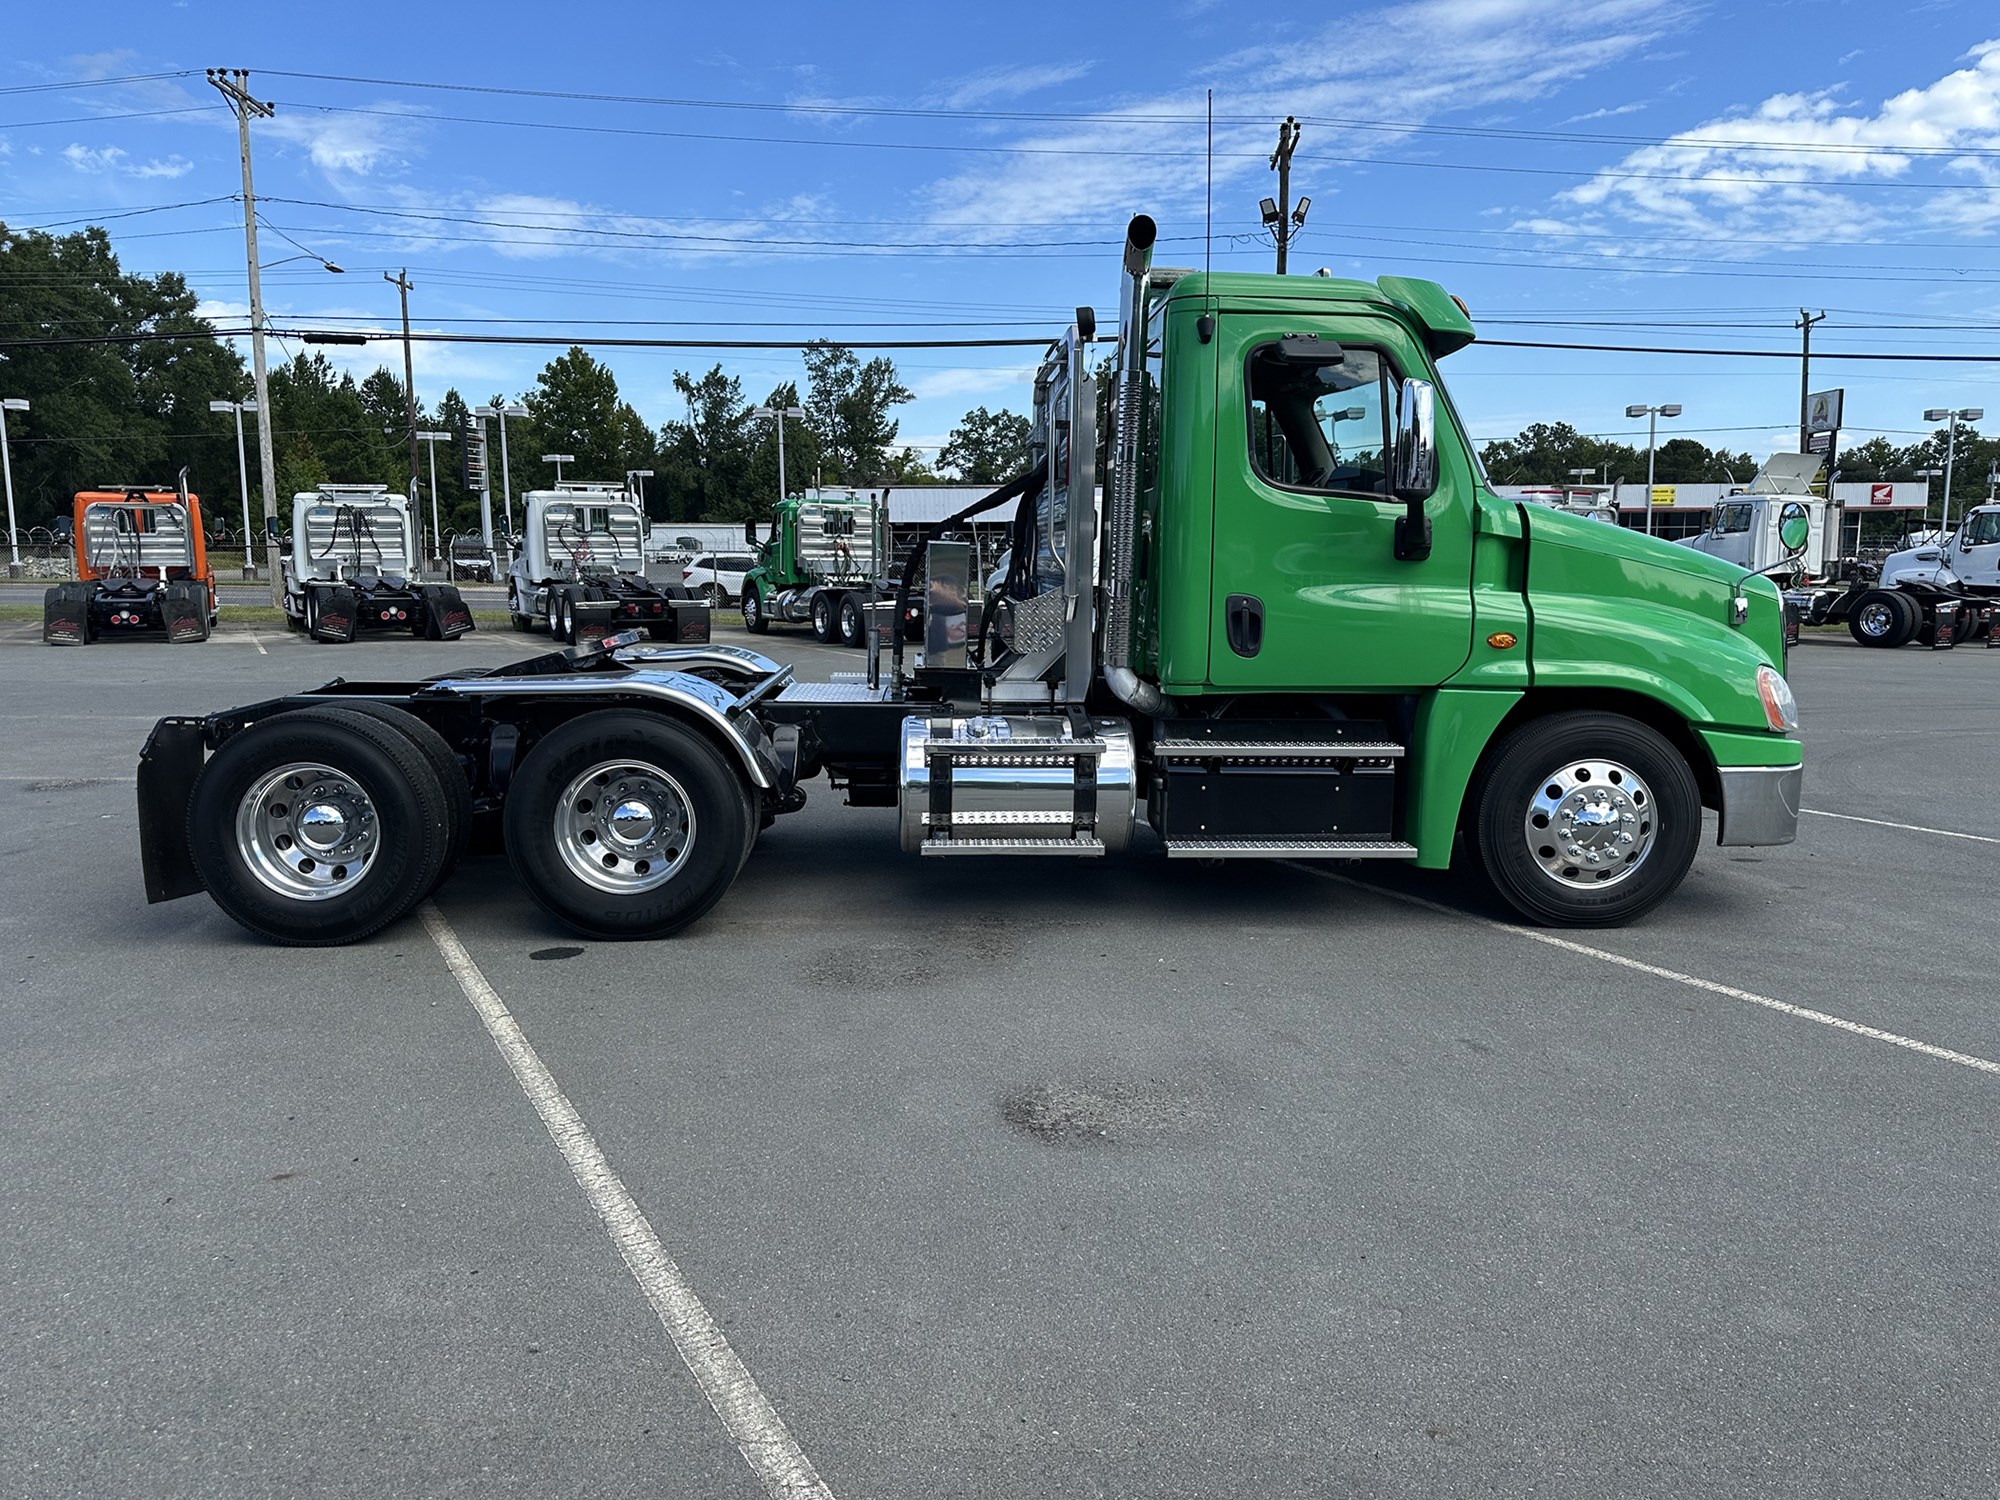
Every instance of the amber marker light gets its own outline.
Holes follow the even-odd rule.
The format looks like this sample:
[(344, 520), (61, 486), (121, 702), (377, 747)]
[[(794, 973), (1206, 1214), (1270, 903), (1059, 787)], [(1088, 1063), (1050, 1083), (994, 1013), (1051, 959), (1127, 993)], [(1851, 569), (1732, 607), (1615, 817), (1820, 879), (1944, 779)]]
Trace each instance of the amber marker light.
[(1504, 650), (1513, 648), (1517, 643), (1517, 638), (1514, 634), (1506, 632), (1496, 632), (1486, 637), (1486, 644), (1495, 649)]

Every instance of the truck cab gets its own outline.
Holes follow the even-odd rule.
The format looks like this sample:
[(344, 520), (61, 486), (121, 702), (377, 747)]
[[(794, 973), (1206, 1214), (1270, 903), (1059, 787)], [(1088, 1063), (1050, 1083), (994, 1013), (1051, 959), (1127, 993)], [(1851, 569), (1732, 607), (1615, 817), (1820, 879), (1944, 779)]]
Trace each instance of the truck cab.
[(646, 520), (637, 498), (620, 486), (578, 482), (526, 494), (521, 542), (508, 574), (508, 612), (514, 629), (525, 632), (543, 623), (555, 640), (570, 643), (593, 641), (622, 626), (643, 626), (655, 639), (694, 642), (710, 639), (709, 606), (675, 583), (655, 584), (646, 577), (644, 547)]
[(1680, 543), (1749, 571), (1764, 572), (1778, 567), (1791, 557), (1780, 536), (1781, 517), (1787, 503), (1795, 501), (1806, 509), (1810, 533), (1801, 566), (1818, 575), (1829, 571), (1826, 501), (1811, 492), (1810, 485), (1823, 463), (1817, 455), (1782, 452), (1771, 455), (1747, 488), (1734, 490), (1716, 504), (1709, 529)]
[(76, 582), (52, 587), (45, 595), (44, 642), (80, 646), (107, 636), (161, 631), (171, 643), (206, 640), (218, 614), (213, 572), (208, 565), (199, 499), (181, 484), (178, 488), (131, 486), (78, 493), (74, 498), (70, 540), (75, 553)]
[(343, 643), (369, 633), (396, 633), (437, 640), (456, 639), (475, 628), (470, 611), (457, 589), (449, 584), (413, 582), (410, 576), (418, 559), (420, 540), (409, 499), (378, 484), (328, 484), (293, 496), (291, 549), (281, 563), (283, 609), (290, 625), (320, 642)]
[(1981, 505), (1968, 512), (1960, 526), (1939, 543), (1920, 546), (1890, 555), (1882, 564), (1881, 583), (1885, 588), (1907, 582), (1957, 588), (1974, 595), (2000, 596), (2000, 505)]

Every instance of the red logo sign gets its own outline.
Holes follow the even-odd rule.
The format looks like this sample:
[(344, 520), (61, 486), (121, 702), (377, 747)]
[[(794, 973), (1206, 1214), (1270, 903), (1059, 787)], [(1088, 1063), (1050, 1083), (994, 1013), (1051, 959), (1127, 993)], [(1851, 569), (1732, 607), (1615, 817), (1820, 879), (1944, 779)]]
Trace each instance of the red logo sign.
[(1869, 488), (1869, 503), (1873, 506), (1884, 506), (1893, 504), (1893, 484), (1871, 484)]

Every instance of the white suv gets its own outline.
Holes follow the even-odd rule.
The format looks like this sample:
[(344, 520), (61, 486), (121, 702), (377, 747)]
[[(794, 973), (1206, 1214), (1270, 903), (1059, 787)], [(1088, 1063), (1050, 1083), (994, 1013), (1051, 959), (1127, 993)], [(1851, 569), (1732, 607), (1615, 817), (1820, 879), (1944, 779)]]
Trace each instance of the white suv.
[(715, 608), (736, 605), (741, 598), (745, 575), (754, 562), (748, 554), (719, 554), (703, 553), (695, 556), (683, 568), (682, 583), (693, 596), (708, 600)]

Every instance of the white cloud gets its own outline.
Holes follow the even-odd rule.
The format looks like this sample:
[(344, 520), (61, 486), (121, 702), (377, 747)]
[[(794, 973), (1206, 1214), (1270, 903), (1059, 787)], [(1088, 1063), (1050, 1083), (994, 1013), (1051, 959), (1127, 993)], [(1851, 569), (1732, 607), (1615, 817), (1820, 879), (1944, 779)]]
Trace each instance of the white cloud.
[[(1615, 166), (1559, 196), (1560, 200), (1590, 212), (1645, 226), (1720, 237), (1787, 233), (1853, 240), (1894, 233), (1897, 225), (1915, 222), (1977, 232), (2000, 227), (2000, 165), (1993, 158), (1952, 152), (2000, 150), (2000, 41), (1987, 41), (1965, 54), (1971, 65), (1887, 99), (1872, 113), (1839, 103), (1832, 92), (1779, 94), (1629, 154)], [(1911, 181), (1915, 165), (1926, 179), (1962, 182), (1974, 188), (1860, 198), (1830, 190), (1829, 184)], [(1744, 141), (1778, 148), (1745, 149)]]
[(1649, 106), (1644, 102), (1632, 102), (1612, 107), (1605, 107), (1569, 117), (1560, 123), (1567, 125), (1620, 116), (1640, 112)]
[(121, 147), (90, 147), (74, 142), (60, 153), (74, 170), (90, 175), (115, 174), (140, 179), (176, 179), (193, 170), (194, 163), (177, 155), (163, 159), (134, 160)]
[(312, 164), (330, 177), (362, 177), (405, 167), (417, 153), (423, 112), (403, 104), (391, 102), (373, 105), (369, 114), (283, 110), (257, 127), (259, 133), (304, 148)]
[(1051, 88), (1082, 78), (1090, 72), (1093, 64), (1087, 60), (1074, 63), (991, 68), (969, 75), (949, 87), (940, 100), (947, 108), (966, 109), (998, 99), (1013, 98)]
[[(1553, 90), (1644, 50), (1689, 13), (1671, 0), (1583, 0), (1558, 8), (1537, 0), (1406, 0), (1328, 22), (1320, 30), (1223, 57), (1200, 81), (1215, 86), (1217, 113), (1225, 117), (1280, 108), (1302, 116), (1352, 114), (1357, 97), (1393, 98), (1395, 117), (1417, 123), (1453, 110), (1546, 99)], [(946, 229), (998, 223), (1105, 220), (1141, 209), (1191, 220), (1199, 215), (1204, 188), (1201, 90), (1191, 87), (1178, 93), (1128, 102), (1076, 127), (1043, 131), (1016, 143), (1036, 153), (971, 168), (935, 182), (924, 192), (935, 222)], [(1272, 143), (1270, 127), (1224, 123), (1215, 129), (1216, 183), (1263, 173)], [(1345, 157), (1366, 156), (1399, 139), (1393, 135), (1308, 124), (1300, 161), (1320, 151)], [(1189, 123), (1166, 126), (1147, 116), (1180, 113)], [(1332, 169), (1321, 168), (1319, 194), (1330, 196)]]
[(908, 385), (917, 400), (922, 401), (972, 396), (992, 392), (1019, 393), (1031, 383), (1038, 367), (1031, 363), (999, 368), (968, 368), (940, 370), (908, 377)]

